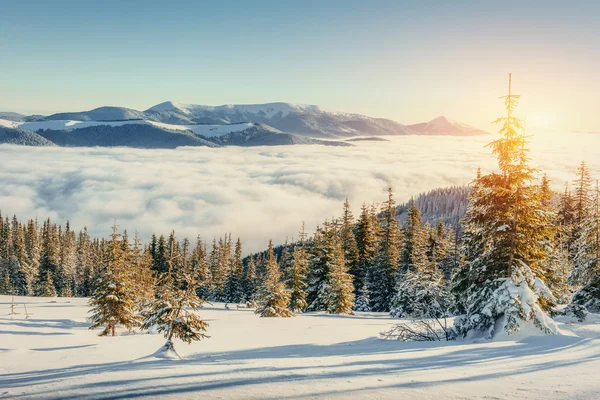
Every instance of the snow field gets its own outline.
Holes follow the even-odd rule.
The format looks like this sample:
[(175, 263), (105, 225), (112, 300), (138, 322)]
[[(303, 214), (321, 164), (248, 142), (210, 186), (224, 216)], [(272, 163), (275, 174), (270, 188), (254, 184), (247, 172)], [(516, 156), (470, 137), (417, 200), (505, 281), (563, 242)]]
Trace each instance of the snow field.
[[(87, 314), (87, 299), (15, 297), (17, 315), (9, 316), (11, 296), (0, 296), (0, 398), (95, 399), (131, 398), (224, 399), (339, 399), (343, 398), (376, 399), (440, 399), (485, 398), (508, 399), (587, 399), (597, 397), (600, 389), (597, 373), (600, 369), (600, 318), (594, 316), (587, 325), (558, 323), (565, 335), (550, 337), (537, 336), (505, 341), (462, 341), (450, 343), (408, 343), (380, 340), (377, 335), (395, 322), (384, 313), (363, 313), (356, 316), (333, 316), (321, 313), (311, 313), (285, 319), (258, 318), (250, 309), (225, 309), (223, 304), (216, 303), (203, 309), (200, 314), (209, 324), (210, 339), (188, 345), (177, 340), (174, 345), (183, 360), (158, 358), (153, 354), (166, 342), (162, 335), (120, 332), (118, 337), (98, 337), (99, 330), (88, 331)], [(30, 317), (26, 320), (22, 303), (26, 303)], [(585, 337), (573, 336), (580, 331)]]

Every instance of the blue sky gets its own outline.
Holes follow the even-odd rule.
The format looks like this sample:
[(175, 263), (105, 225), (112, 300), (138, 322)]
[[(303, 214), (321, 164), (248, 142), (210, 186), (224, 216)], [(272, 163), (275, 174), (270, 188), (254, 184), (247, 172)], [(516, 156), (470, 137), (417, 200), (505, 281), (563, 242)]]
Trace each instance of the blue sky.
[(485, 128), (502, 110), (497, 98), (506, 90), (506, 74), (513, 72), (516, 90), (523, 95), (521, 112), (531, 123), (546, 128), (600, 131), (600, 122), (595, 118), (600, 98), (600, 80), (597, 75), (600, 58), (600, 2), (514, 1), (413, 1), (167, 1), (53, 1), (1, 0), (0, 35), (0, 110), (47, 113), (88, 109), (107, 104), (143, 109), (166, 100), (198, 104), (257, 103), (277, 101), (317, 104), (333, 109), (389, 118), (410, 124), (443, 115)]

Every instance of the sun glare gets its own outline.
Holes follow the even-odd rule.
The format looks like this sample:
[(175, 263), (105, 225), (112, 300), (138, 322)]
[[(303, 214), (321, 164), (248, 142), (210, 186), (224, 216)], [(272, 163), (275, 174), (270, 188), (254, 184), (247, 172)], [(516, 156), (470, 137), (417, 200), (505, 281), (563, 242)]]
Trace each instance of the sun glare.
[(536, 112), (529, 114), (526, 118), (526, 129), (528, 133), (535, 133), (552, 131), (556, 129), (557, 118), (555, 114), (548, 112)]

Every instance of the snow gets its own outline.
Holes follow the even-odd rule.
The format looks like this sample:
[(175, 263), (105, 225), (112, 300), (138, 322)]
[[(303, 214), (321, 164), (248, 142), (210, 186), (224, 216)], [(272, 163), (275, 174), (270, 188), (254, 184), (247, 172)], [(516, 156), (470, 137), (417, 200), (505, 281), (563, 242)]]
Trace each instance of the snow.
[(280, 102), (261, 104), (229, 104), (218, 106), (214, 106), (190, 104), (183, 104), (169, 101), (158, 104), (145, 111), (179, 111), (187, 115), (200, 116), (206, 111), (215, 112), (223, 112), (227, 114), (232, 114), (239, 113), (243, 114), (260, 115), (267, 119), (270, 119), (277, 115), (284, 117), (291, 113), (306, 113), (317, 114), (326, 112), (326, 110), (316, 105), (297, 104)]
[[(96, 399), (136, 397), (186, 399), (314, 399), (318, 398), (397, 399), (523, 398), (542, 399), (593, 398), (600, 390), (597, 372), (600, 368), (600, 316), (596, 316), (587, 324), (558, 323), (564, 334), (559, 336), (506, 337), (503, 341), (476, 341), (409, 343), (379, 339), (377, 335), (396, 322), (384, 313), (360, 313), (356, 316), (334, 316), (321, 313), (312, 313), (291, 318), (258, 318), (251, 309), (227, 310), (219, 302), (201, 310), (200, 315), (209, 322), (208, 333), (212, 338), (188, 345), (175, 340), (175, 348), (180, 357), (160, 351), (165, 342), (163, 335), (130, 333), (119, 329), (119, 337), (97, 337), (100, 330), (90, 331), (86, 321), (88, 299), (15, 297), (17, 315), (10, 318), (10, 297), (0, 295), (0, 397)], [(30, 318), (26, 320), (22, 303), (26, 303)]]
[(187, 131), (189, 130), (207, 137), (220, 136), (229, 133), (242, 131), (254, 126), (254, 123), (227, 124), (217, 125), (197, 125), (193, 124), (189, 125), (177, 125), (157, 122), (146, 120), (103, 121), (86, 121), (64, 120), (53, 120), (30, 122), (16, 122), (0, 119), (0, 126), (11, 128), (18, 128), (27, 131), (35, 132), (39, 130), (56, 130), (77, 129), (103, 125), (108, 126), (137, 125), (141, 124), (146, 125), (150, 124), (165, 129)]
[(253, 127), (254, 123), (225, 124), (219, 125), (177, 125), (148, 121), (153, 125), (167, 129), (176, 130), (189, 130), (206, 137), (222, 136), (228, 133), (242, 131)]

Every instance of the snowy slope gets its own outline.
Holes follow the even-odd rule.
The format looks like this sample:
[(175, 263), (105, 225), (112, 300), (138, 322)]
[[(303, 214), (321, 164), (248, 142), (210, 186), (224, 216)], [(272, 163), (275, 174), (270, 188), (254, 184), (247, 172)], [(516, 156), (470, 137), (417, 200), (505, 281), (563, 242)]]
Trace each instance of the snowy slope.
[(254, 124), (248, 123), (225, 125), (204, 125), (200, 124), (190, 125), (177, 125), (145, 120), (107, 121), (88, 121), (66, 120), (51, 120), (31, 122), (18, 122), (0, 119), (0, 126), (11, 128), (16, 128), (27, 131), (34, 132), (41, 130), (61, 130), (80, 129), (95, 126), (111, 126), (113, 127), (127, 125), (151, 125), (166, 129), (182, 131), (190, 131), (207, 137), (220, 136), (232, 132), (238, 132), (252, 127)]
[[(175, 345), (184, 360), (168, 360), (154, 357), (153, 353), (165, 342), (163, 336), (146, 334), (126, 334), (113, 338), (96, 336), (100, 331), (88, 331), (86, 299), (15, 298), (19, 315), (9, 316), (9, 296), (0, 296), (0, 397), (5, 398), (86, 399), (143, 398), (202, 399), (447, 399), (596, 399), (600, 388), (597, 372), (600, 368), (600, 324), (587, 325), (586, 338), (567, 335), (495, 342), (407, 343), (379, 340), (377, 335), (393, 322), (387, 315), (374, 313), (348, 317), (314, 313), (283, 319), (258, 318), (249, 310), (226, 310), (218, 303), (204, 309), (199, 314), (209, 322), (209, 339), (189, 345), (176, 341)], [(23, 303), (27, 303), (30, 319), (25, 319)], [(578, 330), (561, 324), (566, 333)]]
[(200, 123), (227, 123), (231, 124), (249, 122), (267, 124), (283, 132), (314, 137), (340, 137), (364, 135), (396, 135), (415, 134), (415, 132), (394, 121), (380, 118), (373, 118), (362, 115), (337, 112), (325, 109), (316, 105), (310, 105), (286, 103), (248, 104), (233, 104), (218, 106), (183, 104), (168, 101), (145, 110), (146, 118), (164, 122), (177, 121), (184, 123), (191, 120)]

